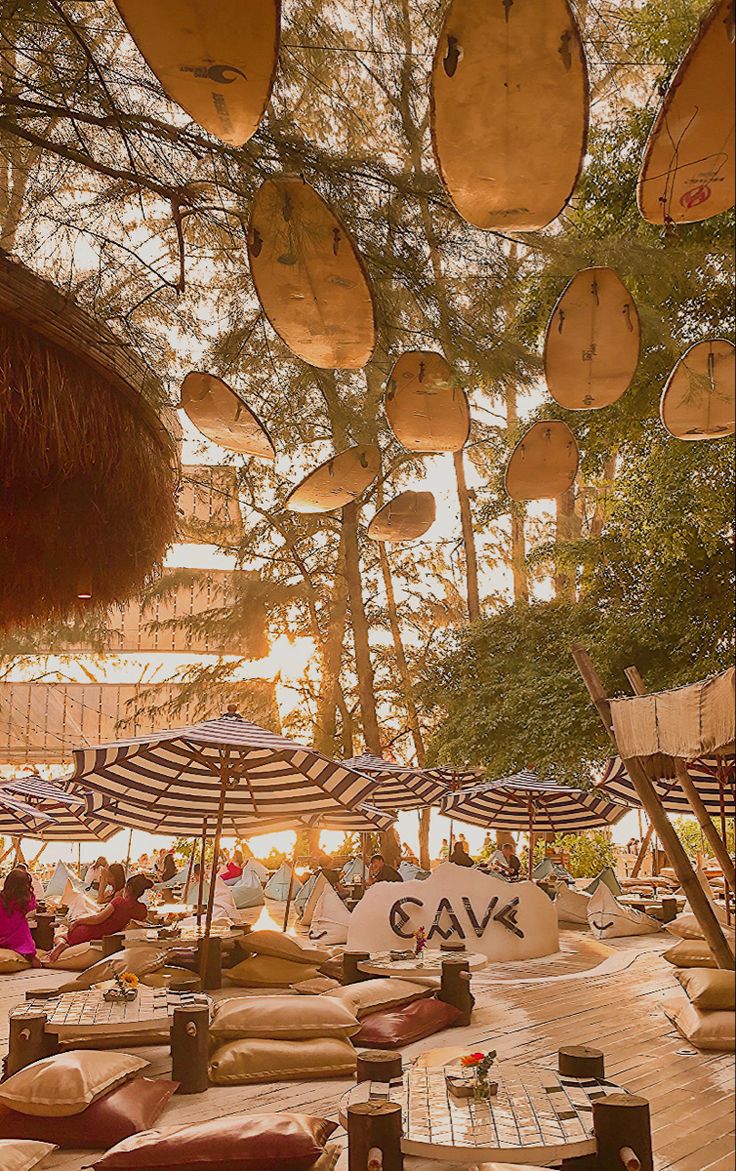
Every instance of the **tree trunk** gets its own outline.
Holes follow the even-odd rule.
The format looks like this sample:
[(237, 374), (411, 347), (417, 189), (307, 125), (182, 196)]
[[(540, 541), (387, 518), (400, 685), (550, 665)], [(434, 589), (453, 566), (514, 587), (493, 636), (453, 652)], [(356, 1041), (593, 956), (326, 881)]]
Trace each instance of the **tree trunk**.
[(469, 621), (474, 622), (480, 618), (480, 605), (477, 558), (470, 501), (466, 482), (463, 451), (452, 453), (454, 465), (466, 563), (466, 581)]
[[(525, 521), (526, 517), (523, 503), (512, 501), (510, 514), (511, 530), (511, 556), (510, 560), (512, 573), (514, 602), (524, 604), (529, 602), (529, 589), (526, 566)], [(507, 431), (512, 432), (518, 424), (517, 394), (515, 388), (510, 387), (505, 390), (506, 422)]]
[(578, 537), (580, 524), (575, 509), (575, 490), (572, 486), (556, 500), (556, 544), (554, 576), (555, 596), (557, 600), (574, 603), (577, 599), (576, 573), (574, 565), (567, 563), (570, 543)]
[(339, 708), (340, 672), (347, 617), (348, 600), (345, 567), (345, 543), (343, 534), (341, 538), (327, 625), (321, 643), (321, 678), (314, 727), (315, 748), (329, 756), (334, 755), (337, 747), (337, 712)]
[(343, 537), (345, 550), (345, 569), (352, 624), (356, 671), (364, 741), (368, 751), (381, 755), (381, 745), (375, 698), (373, 669), (371, 660), (369, 640), (369, 628), (364, 605), (358, 536), (358, 507), (354, 501), (342, 508)]

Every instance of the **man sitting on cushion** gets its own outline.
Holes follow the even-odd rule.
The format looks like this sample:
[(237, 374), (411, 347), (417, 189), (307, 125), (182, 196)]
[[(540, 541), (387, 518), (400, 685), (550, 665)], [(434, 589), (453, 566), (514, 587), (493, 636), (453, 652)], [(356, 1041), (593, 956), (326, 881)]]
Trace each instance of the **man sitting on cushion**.
[(521, 868), (521, 864), (519, 858), (515, 854), (513, 845), (510, 843), (504, 843), (500, 850), (496, 850), (491, 861), (492, 869), (500, 874), (504, 877), (512, 881), (518, 879)]
[(387, 865), (382, 854), (374, 854), (371, 859), (369, 865), (367, 885), (371, 886), (379, 882), (403, 882), (402, 877), (396, 869)]
[(153, 883), (145, 874), (136, 874), (129, 878), (122, 894), (117, 896), (97, 913), (79, 918), (72, 923), (66, 941), (58, 944), (49, 955), (48, 962), (54, 963), (66, 948), (85, 942), (100, 940), (105, 936), (114, 935), (124, 931), (131, 921), (147, 922), (148, 909), (140, 900), (147, 890), (152, 889)]

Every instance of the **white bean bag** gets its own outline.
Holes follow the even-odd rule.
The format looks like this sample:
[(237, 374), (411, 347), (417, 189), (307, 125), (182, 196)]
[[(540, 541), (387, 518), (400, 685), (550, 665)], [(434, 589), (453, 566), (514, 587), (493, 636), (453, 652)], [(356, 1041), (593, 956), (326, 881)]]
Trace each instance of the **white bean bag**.
[(308, 897), (304, 903), (302, 912), (301, 921), (304, 926), (310, 926), (312, 922), (314, 915), (323, 895), (330, 885), (324, 874), (320, 872), (316, 877), (316, 880)]
[(596, 891), (590, 898), (588, 906), (588, 922), (595, 939), (605, 939), (652, 934), (660, 931), (662, 925), (658, 921), (643, 913), (620, 904), (605, 884), (601, 881)]
[(82, 890), (82, 885), (81, 880), (71, 871), (67, 867), (63, 861), (59, 861), (53, 874), (46, 886), (45, 893), (45, 898), (52, 898), (60, 900), (68, 882), (77, 890)]
[(296, 875), (292, 875), (292, 869), (290, 865), (284, 862), (268, 881), (265, 886), (264, 891), (266, 898), (281, 902), (286, 902), (288, 897), (290, 885), (292, 896), (300, 890), (301, 884)]
[(67, 882), (61, 898), (61, 904), (67, 906), (70, 920), (98, 913), (102, 909), (96, 898), (74, 888), (71, 883)]
[(239, 879), (229, 887), (237, 910), (249, 909), (265, 905), (265, 895), (260, 882), (254, 871), (248, 871), (244, 869), (243, 873)]
[(588, 922), (588, 911), (592, 896), (582, 891), (577, 891), (570, 888), (565, 884), (558, 886), (555, 902), (559, 922), (563, 923), (586, 926)]
[(347, 883), (363, 882), (366, 875), (362, 857), (353, 857), (342, 868), (340, 872), (340, 882)]
[(268, 879), (269, 873), (268, 868), (261, 862), (254, 858), (250, 858), (246, 863), (242, 872), (254, 873), (258, 879), (262, 884)]
[(333, 888), (328, 883), (318, 903), (313, 915), (309, 932), (310, 939), (323, 945), (335, 945), (347, 943), (350, 920), (350, 913), (347, 908)]

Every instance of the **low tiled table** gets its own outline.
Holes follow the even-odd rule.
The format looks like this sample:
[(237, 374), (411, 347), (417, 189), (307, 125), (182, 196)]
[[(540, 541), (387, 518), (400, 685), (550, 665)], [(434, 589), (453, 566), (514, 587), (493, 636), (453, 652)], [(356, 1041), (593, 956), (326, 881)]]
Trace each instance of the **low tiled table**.
[(389, 952), (371, 954), (369, 958), (358, 962), (357, 967), (363, 973), (380, 977), (395, 977), (407, 979), (423, 976), (441, 976), (443, 961), (450, 959), (468, 961), (470, 971), (481, 970), (488, 965), (487, 957), (479, 953), (454, 951), (446, 952), (434, 949), (426, 949), (421, 957), (411, 956), (400, 959), (392, 959)]

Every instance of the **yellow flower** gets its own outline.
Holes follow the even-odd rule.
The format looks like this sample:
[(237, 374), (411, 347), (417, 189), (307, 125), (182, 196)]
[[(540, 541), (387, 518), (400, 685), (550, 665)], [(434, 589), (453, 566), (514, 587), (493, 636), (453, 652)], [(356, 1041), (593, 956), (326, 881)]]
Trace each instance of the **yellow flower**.
[(122, 974), (121, 979), (123, 982), (131, 988), (136, 988), (139, 982), (137, 975), (133, 972), (127, 971)]

